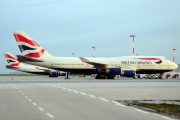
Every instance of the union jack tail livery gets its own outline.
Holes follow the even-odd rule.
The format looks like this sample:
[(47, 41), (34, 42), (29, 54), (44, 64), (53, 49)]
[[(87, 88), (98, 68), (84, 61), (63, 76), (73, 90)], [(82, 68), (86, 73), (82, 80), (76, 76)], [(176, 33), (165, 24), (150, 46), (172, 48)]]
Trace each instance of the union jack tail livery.
[(29, 58), (40, 58), (42, 56), (51, 56), (46, 50), (39, 45), (31, 38), (25, 33), (22, 31), (14, 31), (13, 33), (17, 43), (23, 56), (25, 56)]
[(23, 65), (23, 62), (22, 64), (19, 60), (18, 62), (18, 59), (14, 57), (11, 53), (7, 52), (5, 52), (4, 55), (7, 60), (8, 64), (8, 66), (13, 67), (18, 67)]

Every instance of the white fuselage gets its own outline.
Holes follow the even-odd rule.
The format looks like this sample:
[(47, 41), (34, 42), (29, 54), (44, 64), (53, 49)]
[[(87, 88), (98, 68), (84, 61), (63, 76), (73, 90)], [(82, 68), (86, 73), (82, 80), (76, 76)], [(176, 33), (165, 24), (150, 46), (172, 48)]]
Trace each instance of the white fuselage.
[[(106, 58), (88, 58), (84, 57), (88, 60), (95, 63), (106, 64), (106, 68), (101, 68), (104, 69), (105, 69), (117, 67), (124, 69), (129, 69), (134, 70), (141, 73), (142, 74), (147, 74), (149, 70), (149, 74), (150, 73), (153, 71), (159, 73), (163, 73), (163, 72), (175, 70), (178, 67), (177, 64), (176, 64), (164, 57), (154, 56), (127, 56), (129, 57), (124, 57)], [(89, 72), (93, 74), (95, 73), (90, 70), (98, 69), (100, 68), (95, 68), (94, 65), (83, 62), (78, 58), (80, 57), (54, 57), (50, 56), (52, 57), (40, 57), (40, 60), (44, 61), (42, 62), (24, 62), (26, 63), (40, 66), (53, 69), (60, 70), (69, 71), (72, 73), (85, 73)], [(143, 60), (139, 58), (157, 58), (161, 60), (161, 61), (162, 62), (158, 63), (159, 60)]]

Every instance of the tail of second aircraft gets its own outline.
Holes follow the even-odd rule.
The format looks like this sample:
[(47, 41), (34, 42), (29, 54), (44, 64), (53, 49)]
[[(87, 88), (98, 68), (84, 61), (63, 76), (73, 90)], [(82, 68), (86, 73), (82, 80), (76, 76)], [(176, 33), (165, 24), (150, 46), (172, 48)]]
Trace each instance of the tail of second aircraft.
[(14, 31), (13, 33), (17, 43), (23, 56), (25, 56), (29, 58), (40, 58), (42, 56), (51, 56), (46, 50), (39, 45), (31, 38), (25, 33), (22, 31)]
[(18, 59), (14, 57), (11, 53), (7, 52), (5, 52), (4, 55), (7, 60), (8, 64), (8, 66), (13, 67), (18, 67), (23, 65), (23, 62), (22, 64), (19, 60), (18, 62)]

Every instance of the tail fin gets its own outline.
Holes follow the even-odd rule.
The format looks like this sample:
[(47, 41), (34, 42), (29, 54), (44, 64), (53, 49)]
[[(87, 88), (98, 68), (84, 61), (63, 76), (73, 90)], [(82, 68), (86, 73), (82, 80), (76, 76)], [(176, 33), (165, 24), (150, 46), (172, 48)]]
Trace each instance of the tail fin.
[(14, 57), (11, 53), (7, 52), (5, 52), (4, 55), (7, 60), (8, 64), (8, 66), (14, 67), (18, 67), (23, 64), (23, 62), (22, 64), (19, 60), (18, 62), (18, 59)]
[(24, 56), (31, 58), (38, 58), (42, 56), (51, 56), (46, 50), (39, 45), (31, 38), (25, 33), (22, 31), (14, 31), (13, 33), (17, 43), (22, 54)]

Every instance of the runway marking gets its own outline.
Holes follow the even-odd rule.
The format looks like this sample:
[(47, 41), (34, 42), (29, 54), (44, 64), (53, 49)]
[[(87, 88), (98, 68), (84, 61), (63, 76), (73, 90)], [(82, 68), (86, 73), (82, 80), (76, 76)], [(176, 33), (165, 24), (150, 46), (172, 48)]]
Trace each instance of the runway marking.
[(151, 113), (162, 118), (164, 116), (156, 113), (155, 113)]
[(32, 103), (34, 105), (38, 105), (36, 103)]
[(16, 89), (18, 89), (15, 85), (11, 85)]
[(62, 87), (57, 87), (60, 88)]
[(64, 86), (63, 89), (66, 89)]
[(80, 92), (82, 95), (88, 95), (86, 93)]
[(51, 118), (54, 118), (54, 116), (49, 113), (45, 113)]
[(101, 99), (107, 99), (102, 97), (101, 97), (97, 97)]
[(109, 100), (105, 99), (107, 98), (99, 97), (100, 99), (104, 101), (109, 102)]
[(57, 86), (52, 86), (55, 87)]
[(79, 93), (78, 91), (74, 90), (72, 90), (74, 91), (72, 92)]
[(115, 101), (110, 101), (115, 104), (119, 104), (119, 103)]
[(69, 91), (73, 91), (71, 89), (67, 89)]
[(42, 111), (44, 111), (44, 109), (40, 107), (37, 107)]
[(109, 102), (109, 100), (105, 99), (100, 99), (106, 102)]
[[(29, 98), (26, 96), (25, 96), (26, 95), (22, 93), (19, 89), (13, 85), (11, 86), (13, 86), (17, 89), (18, 89), (19, 92), (23, 94), (22, 95), (26, 97), (24, 98)], [(54, 116), (49, 113), (45, 113), (51, 118), (54, 118)], [(38, 107), (39, 110), (44, 111), (44, 109), (40, 107)], [(31, 103), (35, 106), (38, 104), (35, 103)], [(71, 91), (73, 90), (69, 89), (67, 90)], [(29, 99), (27, 100), (31, 101), (33, 100)], [(54, 87), (56, 87), (55, 85)], [(60, 88), (59, 86), (58, 88)]]
[(141, 112), (147, 114), (148, 112), (135, 108), (134, 108), (136, 111)]
[(88, 95), (92, 98), (97, 98), (97, 97), (93, 95)]
[(120, 103), (115, 104), (122, 107), (127, 107), (127, 106)]
[(164, 116), (160, 117), (168, 120), (174, 120), (174, 119)]
[(114, 101), (110, 101), (113, 103), (119, 106), (123, 107), (127, 107), (128, 106), (124, 105), (121, 103)]

